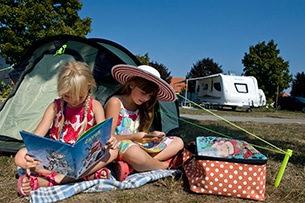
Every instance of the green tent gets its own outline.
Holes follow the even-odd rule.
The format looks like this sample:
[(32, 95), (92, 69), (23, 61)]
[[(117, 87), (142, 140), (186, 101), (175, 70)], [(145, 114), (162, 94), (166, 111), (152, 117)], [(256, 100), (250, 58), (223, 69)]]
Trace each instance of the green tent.
[[(48, 104), (54, 100), (57, 96), (56, 86), (57, 80), (57, 72), (62, 65), (68, 61), (73, 60), (83, 61), (89, 64), (91, 68), (98, 86), (93, 96), (103, 104), (106, 99), (119, 85), (112, 77), (111, 72), (111, 68), (117, 64), (126, 64), (138, 66), (140, 63), (134, 55), (125, 48), (114, 42), (103, 39), (89, 39), (67, 35), (60, 35), (46, 38), (35, 43), (25, 54), (21, 63), (16, 66), (10, 74), (11, 79), (14, 81), (15, 85), (8, 98), (0, 107), (0, 151), (14, 153), (23, 146), (22, 138), (19, 133), (20, 130), (33, 131), (39, 123)], [(158, 102), (156, 109), (156, 118), (154, 124), (154, 128), (168, 133), (172, 132), (180, 126), (177, 117), (179, 117), (179, 113), (176, 102)]]

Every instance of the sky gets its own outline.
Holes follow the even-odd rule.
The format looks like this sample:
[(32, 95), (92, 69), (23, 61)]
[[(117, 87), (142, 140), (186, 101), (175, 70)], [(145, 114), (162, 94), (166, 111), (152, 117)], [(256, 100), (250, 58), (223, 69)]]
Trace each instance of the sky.
[(123, 46), (135, 55), (144, 55), (148, 53), (150, 60), (164, 65), (171, 73), (172, 77), (179, 77), (184, 78), (194, 65), (199, 61), (205, 58), (210, 58), (221, 67), (224, 73), (232, 72), (240, 76), (244, 69), (242, 62), (245, 53), (249, 53), (249, 47), (263, 42), (267, 43), (272, 39), (280, 51), (279, 56), (289, 63), (290, 74), (294, 75), (305, 71), (305, 0), (257, 0), (253, 1), (247, 0), (79, 0), (84, 4), (79, 13), (80, 18), (90, 17), (92, 20), (91, 31), (86, 38), (101, 38), (113, 41)]

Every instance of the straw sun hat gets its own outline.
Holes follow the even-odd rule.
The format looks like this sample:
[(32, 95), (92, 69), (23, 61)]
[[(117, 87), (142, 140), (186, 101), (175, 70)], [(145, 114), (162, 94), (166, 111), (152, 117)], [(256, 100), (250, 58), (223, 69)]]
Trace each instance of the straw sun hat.
[(123, 64), (118, 64), (120, 65), (115, 65), (112, 69), (112, 74), (115, 79), (121, 84), (125, 84), (128, 79), (134, 76), (137, 76), (153, 82), (159, 86), (158, 96), (158, 100), (167, 102), (171, 102), (176, 100), (177, 98), (175, 92), (171, 86), (165, 81), (160, 77), (160, 73), (154, 68), (150, 66), (146, 65), (142, 65), (138, 66), (139, 67)]

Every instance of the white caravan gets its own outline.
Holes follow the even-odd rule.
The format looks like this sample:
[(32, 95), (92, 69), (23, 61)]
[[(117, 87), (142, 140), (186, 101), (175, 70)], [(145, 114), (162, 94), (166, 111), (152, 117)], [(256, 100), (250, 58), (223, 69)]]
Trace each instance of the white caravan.
[(215, 105), (219, 107), (230, 106), (234, 111), (237, 107), (242, 108), (246, 108), (249, 110), (253, 107), (266, 106), (266, 98), (264, 93), (260, 88), (259, 90), (256, 78), (252, 76), (239, 76), (233, 75), (215, 74), (209, 76), (197, 78), (190, 78), (196, 80), (196, 88), (195, 90), (198, 96), (198, 102), (201, 104), (206, 106)]

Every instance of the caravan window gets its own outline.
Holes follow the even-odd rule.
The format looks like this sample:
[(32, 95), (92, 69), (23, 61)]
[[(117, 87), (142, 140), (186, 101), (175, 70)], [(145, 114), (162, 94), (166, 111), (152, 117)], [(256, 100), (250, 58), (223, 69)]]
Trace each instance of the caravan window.
[(247, 84), (241, 83), (234, 83), (234, 85), (236, 89), (237, 92), (240, 93), (248, 93), (248, 89)]
[(217, 82), (213, 84), (214, 88), (218, 91), (221, 91), (221, 86), (219, 82)]
[(202, 90), (208, 90), (208, 84), (203, 84), (202, 86)]

